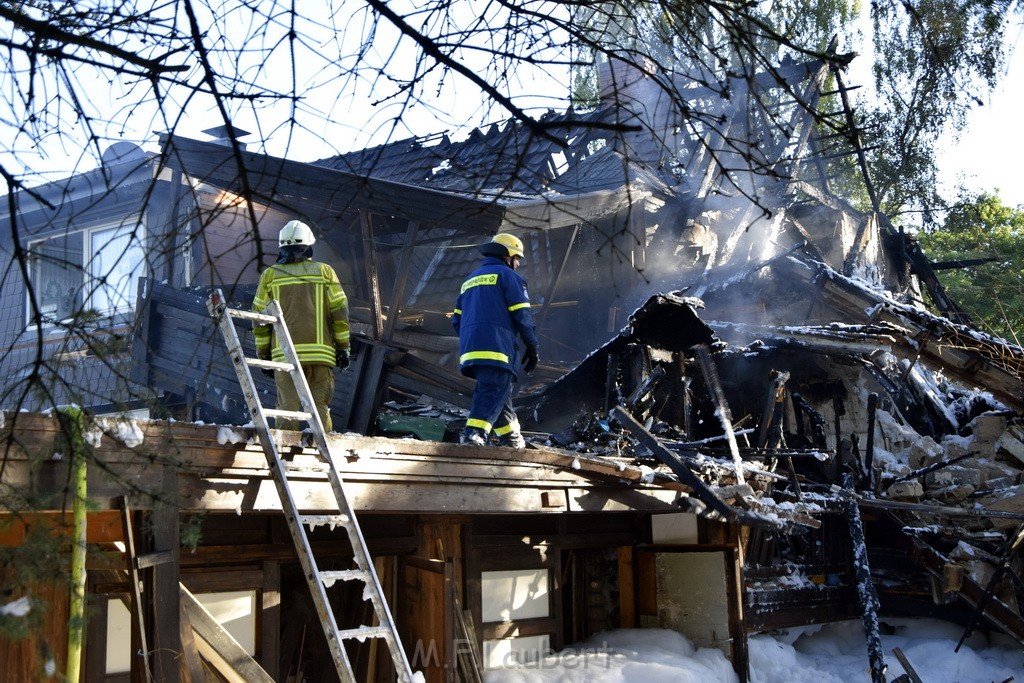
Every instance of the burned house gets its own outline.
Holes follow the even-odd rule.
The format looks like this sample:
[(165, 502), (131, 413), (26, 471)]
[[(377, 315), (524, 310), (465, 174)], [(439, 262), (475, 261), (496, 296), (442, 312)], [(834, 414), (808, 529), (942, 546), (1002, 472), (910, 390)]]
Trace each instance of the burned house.
[[(479, 669), (532, 657), (610, 628), (661, 626), (727, 653), (742, 681), (747, 679), (746, 635), (787, 626), (863, 617), (872, 678), (880, 681), (888, 654), (878, 650), (878, 621), (886, 614), (927, 614), (1006, 634), (1024, 645), (1018, 555), (1023, 517), (1022, 349), (974, 331), (944, 296), (916, 243), (876, 212), (859, 211), (831, 193), (826, 159), (859, 152), (843, 138), (822, 139), (809, 112), (835, 74), (827, 63), (792, 63), (730, 83), (730, 99), (705, 83), (616, 63), (604, 67), (605, 98), (590, 112), (549, 113), (530, 126), (511, 120), (475, 130), (466, 138), (412, 139), (306, 164), (246, 150), (237, 129), (210, 143), (163, 135), (160, 155), (135, 165), (161, 189), (146, 202), (146, 240), (167, 236), (166, 261), (136, 273), (138, 297), (122, 318), (116, 367), (97, 349), (108, 329), (54, 325), (49, 364), (100, 365), (121, 383), (86, 402), (98, 416), (88, 426), (90, 522), (86, 681), (220, 678), (334, 680), (330, 656), (242, 392), (205, 304), (213, 288), (244, 309), (282, 223), (298, 216), (318, 231), (317, 258), (334, 264), (350, 299), (356, 339), (354, 364), (342, 374), (332, 409), (340, 433), (328, 437), (333, 460), (357, 514), (408, 657), (432, 681), (475, 680)], [(448, 313), (460, 282), (478, 259), (474, 246), (499, 230), (523, 236), (543, 363), (516, 400), (532, 445), (525, 451), (444, 443), (445, 423), (457, 423), (473, 387), (458, 373)], [(58, 415), (8, 413), (3, 423), (8, 456), (3, 481), (11, 510), (67, 490), (66, 427)], [(276, 432), (275, 439), (301, 473), (300, 498), (308, 511), (332, 510), (323, 463), (296, 433)], [(6, 362), (16, 371), (36, 367), (25, 332), (30, 296), (4, 288), (10, 300)], [(16, 545), (41, 528), (64, 529), (63, 507), (49, 501), (38, 514), (10, 516), (5, 545)], [(371, 639), (347, 650), (360, 681), (392, 679), (383, 646)], [(352, 553), (340, 529), (312, 528), (309, 538), (339, 571), (351, 567)], [(330, 593), (334, 609), (355, 625), (368, 616), (360, 591), (339, 585)], [(230, 597), (244, 605), (232, 640), (202, 606)], [(7, 641), (3, 657), (27, 680), (39, 664), (35, 649)], [(46, 640), (60, 645), (67, 612), (56, 587), (46, 584), (52, 604)], [(99, 416), (145, 406), (153, 420)], [(256, 377), (257, 392), (270, 403), (271, 381)], [(679, 100), (708, 116), (685, 118)]]

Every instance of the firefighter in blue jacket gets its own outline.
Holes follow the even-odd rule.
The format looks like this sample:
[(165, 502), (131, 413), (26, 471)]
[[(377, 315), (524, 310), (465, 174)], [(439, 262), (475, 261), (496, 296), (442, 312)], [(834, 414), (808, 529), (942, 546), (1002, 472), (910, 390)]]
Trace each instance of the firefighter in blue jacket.
[(463, 283), (452, 318), (454, 328), (459, 337), (460, 369), (463, 374), (476, 380), (469, 417), (460, 437), (461, 443), (485, 445), (492, 430), (500, 445), (524, 448), (525, 444), (511, 400), (513, 382), (517, 379), (518, 338), (522, 339), (526, 349), (522, 359), (522, 369), (528, 375), (538, 363), (538, 340), (524, 278), (516, 272), (524, 254), (523, 242), (511, 234), (499, 233), (478, 248), (484, 259), (480, 267)]

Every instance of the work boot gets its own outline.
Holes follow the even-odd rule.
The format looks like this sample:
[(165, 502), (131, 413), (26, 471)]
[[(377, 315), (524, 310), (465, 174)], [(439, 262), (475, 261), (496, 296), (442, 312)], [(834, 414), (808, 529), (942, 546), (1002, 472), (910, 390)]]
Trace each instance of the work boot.
[(515, 432), (511, 432), (498, 438), (497, 442), (499, 446), (509, 447), (517, 449), (525, 449), (526, 445), (525, 438), (517, 431)]
[(483, 429), (473, 427), (466, 427), (461, 431), (459, 443), (464, 444), (472, 444), (480, 446), (486, 445), (487, 440), (487, 436)]

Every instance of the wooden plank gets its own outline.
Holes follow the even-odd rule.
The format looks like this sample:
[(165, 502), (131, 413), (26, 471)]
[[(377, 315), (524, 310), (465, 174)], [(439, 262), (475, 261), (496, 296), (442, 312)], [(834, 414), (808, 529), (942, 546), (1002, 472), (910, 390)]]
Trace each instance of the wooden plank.
[(638, 588), (637, 595), (637, 615), (641, 618), (639, 626), (644, 626), (642, 617), (658, 617), (656, 556), (655, 552), (640, 551), (635, 555), (636, 563), (636, 584)]
[(478, 643), (481, 637), (475, 627), (472, 611), (461, 609), (461, 605), (456, 596), (455, 611), (458, 627), (457, 632), (467, 646), (459, 649), (460, 668), (463, 673), (463, 680), (469, 683), (482, 683), (483, 659)]
[(863, 613), (862, 619), (867, 640), (871, 679), (874, 683), (885, 683), (885, 673), (886, 667), (880, 639), (878, 615), (880, 604), (871, 577), (867, 550), (859, 508), (855, 500), (846, 500), (843, 504), (850, 530), (851, 554), (856, 588)]
[(445, 627), (444, 620), (444, 600), (445, 582), (444, 573), (424, 569), (414, 563), (402, 562), (402, 630), (409, 635), (409, 642), (417, 644), (410, 661), (413, 668), (423, 672), (427, 683), (445, 683), (445, 662), (448, 655), (446, 642), (443, 637)]
[(194, 631), (209, 647), (200, 644), (200, 651), (220, 673), (230, 680), (236, 680), (246, 683), (273, 683), (273, 679), (268, 674), (245, 650), (213, 617), (184, 585), (179, 585), (180, 598)]
[[(280, 562), (297, 562), (294, 545), (290, 543), (263, 543), (255, 542), (250, 545), (203, 545), (181, 556), (181, 568), (194, 568), (205, 567), (227, 557), (240, 563), (267, 561)], [(370, 538), (367, 542), (371, 556), (407, 554), (414, 551), (416, 546), (411, 538), (386, 539)], [(351, 551), (346, 545), (333, 541), (314, 541), (310, 544), (315, 556), (319, 558), (351, 558)], [(186, 583), (192, 582), (190, 577)]]
[(381, 403), (385, 385), (383, 379), (385, 360), (391, 349), (381, 345), (371, 345), (362, 352), (363, 358), (362, 371), (354, 388), (355, 392), (353, 396), (354, 405), (350, 406), (348, 418), (348, 429), (362, 433), (370, 431), (373, 425), (373, 420)]
[(469, 378), (424, 360), (413, 354), (407, 353), (402, 355), (392, 372), (402, 372), (413, 378), (423, 378), (428, 382), (457, 393), (461, 393), (467, 396), (472, 396), (475, 386), (475, 382)]
[(664, 463), (671, 468), (681, 480), (694, 489), (695, 494), (711, 511), (727, 521), (776, 529), (784, 525), (776, 518), (772, 518), (749, 511), (730, 506), (723, 500), (692, 471), (687, 463), (676, 454), (665, 447), (661, 442), (634, 419), (630, 413), (620, 406), (616, 406), (612, 411), (612, 416), (621, 424), (632, 432), (635, 437)]
[[(206, 571), (201, 573), (183, 574), (181, 582), (191, 593), (211, 593), (244, 590), (260, 591), (264, 584), (264, 578), (262, 569), (238, 569), (232, 566), (229, 572), (210, 567), (205, 567)], [(237, 565), (245, 561), (241, 558), (232, 557), (233, 564)], [(212, 558), (207, 556), (207, 562)]]

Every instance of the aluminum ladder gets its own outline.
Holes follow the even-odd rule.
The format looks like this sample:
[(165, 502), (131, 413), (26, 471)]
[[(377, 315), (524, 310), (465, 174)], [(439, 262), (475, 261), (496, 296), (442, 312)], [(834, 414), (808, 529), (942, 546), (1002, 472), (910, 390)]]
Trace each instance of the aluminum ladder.
[[(399, 681), (409, 683), (413, 680), (410, 664), (401, 643), (353, 509), (345, 493), (342, 480), (334, 465), (326, 439), (322, 422), (316, 410), (306, 378), (300, 368), (295, 349), (277, 301), (273, 299), (263, 313), (227, 308), (222, 292), (217, 288), (208, 300), (208, 310), (222, 333), (279, 495), (283, 511), (340, 679), (344, 683), (357, 683), (344, 646), (344, 640), (382, 638), (388, 647)], [(309, 515), (300, 514), (288, 480), (287, 467), (270, 432), (268, 421), (270, 417), (307, 421), (321, 459), (327, 465), (326, 469), (339, 511), (333, 514)], [(365, 585), (362, 597), (371, 601), (379, 625), (366, 625), (351, 629), (339, 629), (325, 589), (336, 581), (362, 581)], [(321, 571), (314, 558), (306, 528), (323, 524), (344, 527), (352, 548), (356, 569), (337, 571)], [(302, 411), (285, 411), (263, 408), (250, 371), (251, 367), (287, 372), (295, 385)], [(236, 319), (252, 321), (253, 325), (272, 325), (286, 362), (267, 361), (245, 357), (234, 323)]]

